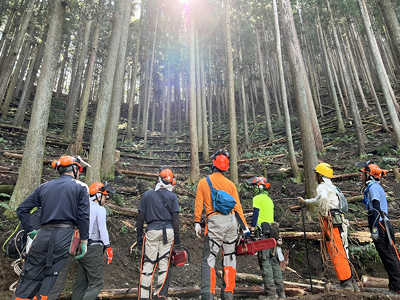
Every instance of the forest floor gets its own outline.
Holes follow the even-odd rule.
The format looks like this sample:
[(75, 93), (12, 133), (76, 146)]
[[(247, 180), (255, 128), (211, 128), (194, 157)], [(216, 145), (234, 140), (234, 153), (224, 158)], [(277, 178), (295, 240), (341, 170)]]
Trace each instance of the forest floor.
[[(137, 208), (142, 194), (154, 187), (155, 179), (125, 174), (119, 170), (139, 171), (155, 174), (161, 165), (173, 165), (178, 181), (175, 191), (178, 196), (181, 209), (181, 236), (182, 242), (190, 252), (191, 262), (189, 266), (172, 268), (171, 288), (186, 287), (199, 288), (201, 275), (200, 268), (203, 245), (203, 241), (194, 235), (193, 216), (196, 186), (187, 184), (189, 169), (189, 150), (188, 135), (175, 134), (171, 139), (166, 140), (154, 135), (149, 136), (149, 146), (147, 150), (142, 150), (140, 137), (131, 143), (120, 145), (121, 158), (117, 165), (116, 178), (110, 183), (115, 187), (117, 194), (112, 201), (112, 205), (120, 205), (124, 208)], [(247, 161), (239, 162), (240, 182), (239, 194), (248, 222), (251, 220), (252, 192), (245, 184), (245, 180), (253, 176), (267, 175), (270, 184), (270, 195), (275, 204), (275, 220), (280, 223), (281, 231), (303, 232), (302, 218), (299, 211), (290, 211), (288, 207), (297, 203), (297, 196), (304, 196), (304, 184), (296, 184), (292, 178), (284, 140), (267, 143), (265, 130), (262, 126), (254, 131), (252, 149), (246, 151), (240, 143), (240, 158)], [(125, 289), (138, 287), (140, 261), (136, 252), (130, 253), (130, 249), (136, 240), (136, 217), (114, 213), (109, 209), (107, 224), (114, 253), (114, 258), (111, 264), (106, 266), (105, 289)], [(289, 268), (297, 272), (286, 270), (282, 273), (285, 281), (298, 282), (307, 284), (310, 277), (307, 256), (309, 260), (312, 277), (325, 283), (338, 284), (333, 268), (322, 261), (319, 241), (307, 241), (308, 255), (306, 255), (304, 240), (286, 239), (282, 248), (289, 251)], [(341, 134), (335, 133), (334, 113), (327, 113), (324, 117), (325, 125), (321, 125), (326, 153), (318, 156), (320, 160), (333, 165), (335, 175), (358, 172), (354, 164), (359, 160), (357, 152), (357, 143), (351, 126), (347, 124), (347, 133)], [(395, 141), (389, 133), (378, 131), (374, 121), (379, 122), (372, 112), (364, 113), (363, 117), (373, 121), (364, 125), (368, 136), (367, 149), (367, 160), (373, 160), (383, 168), (390, 169), (398, 165), (398, 155), (395, 150)], [(6, 157), (3, 152), (23, 153), (26, 131), (12, 127), (3, 122), (0, 126), (0, 166), (7, 167), (10, 171), (0, 173), (0, 185), (15, 185), (22, 160)], [(370, 243), (361, 243), (350, 237), (351, 261), (360, 279), (364, 275), (387, 278), (385, 271)], [(393, 173), (389, 172), (382, 183), (390, 199), (389, 206), (389, 215), (393, 220), (400, 217), (400, 185), (396, 182)], [(7, 288), (18, 278), (11, 266), (13, 260), (0, 254), (0, 299), (10, 299), (11, 295)], [(295, 298), (318, 299), (391, 299), (397, 297), (378, 293), (321, 293), (312, 295), (308, 290), (307, 295)], [(51, 143), (58, 140), (57, 136), (62, 128), (59, 124), (50, 124), (45, 159), (55, 160), (65, 153), (68, 144)], [(348, 197), (360, 195), (362, 187), (358, 176), (333, 181)], [(237, 272), (260, 275), (256, 256), (240, 256), (238, 260)], [(7, 219), (3, 213), (5, 209), (0, 205), (0, 242), (4, 242), (19, 222), (15, 219)], [(351, 221), (367, 220), (365, 209), (361, 202), (350, 204), (347, 218)], [(222, 128), (211, 145), (212, 151), (228, 147), (228, 128)], [(307, 213), (306, 224), (306, 231), (319, 231), (319, 224), (315, 214)], [(77, 266), (75, 262), (66, 283), (64, 293), (71, 293), (74, 284)], [(50, 165), (44, 163), (42, 183), (54, 179), (57, 175)], [(204, 177), (210, 173), (210, 166), (201, 166), (201, 173)], [(278, 139), (283, 136), (282, 127), (274, 128)], [(247, 287), (255, 284), (237, 281), (237, 287)], [(357, 228), (354, 224), (350, 231), (368, 231), (365, 227)], [(294, 140), (296, 149), (300, 149), (300, 141), (297, 135)], [(0, 201), (9, 200), (6, 196), (0, 194)], [(236, 297), (255, 300), (256, 296)], [(301, 152), (297, 156), (298, 162), (302, 161)], [(217, 278), (217, 285), (220, 286), (221, 279)], [(217, 271), (221, 269), (221, 265), (216, 265)], [(273, 157), (279, 154), (286, 154), (280, 157)], [(256, 157), (260, 159), (248, 160)], [(396, 233), (400, 229), (395, 227)]]

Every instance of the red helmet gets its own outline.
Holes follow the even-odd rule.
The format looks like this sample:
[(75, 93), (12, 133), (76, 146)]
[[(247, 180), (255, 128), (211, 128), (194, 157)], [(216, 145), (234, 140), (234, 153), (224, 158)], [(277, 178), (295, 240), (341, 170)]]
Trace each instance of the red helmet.
[(365, 162), (360, 162), (356, 163), (356, 166), (361, 167), (363, 167), (360, 171), (367, 173), (373, 177), (377, 178), (381, 178), (382, 176), (386, 175), (387, 171), (382, 169), (372, 161), (369, 161)]
[(215, 167), (222, 171), (227, 171), (229, 168), (229, 152), (223, 149), (220, 149), (213, 155), (211, 157), (213, 164)]
[(89, 193), (91, 197), (97, 193), (100, 193), (106, 195), (112, 194), (116, 192), (115, 191), (106, 181), (104, 184), (100, 182), (96, 182), (92, 184), (91, 184), (89, 188)]
[(159, 171), (159, 175), (164, 183), (167, 184), (176, 185), (177, 180), (174, 177), (173, 170), (172, 172), (171, 168), (164, 166), (166, 167), (162, 167)]
[(83, 171), (83, 167), (80, 165), (81, 161), (77, 157), (67, 156), (63, 156), (57, 161), (53, 161), (51, 164), (53, 168), (57, 170), (60, 166), (65, 167), (71, 166), (72, 165), (76, 165), (79, 167), (79, 171), (80, 173)]
[(247, 184), (252, 186), (256, 186), (260, 188), (264, 188), (269, 189), (270, 185), (270, 183), (268, 183), (266, 178), (264, 177), (254, 177), (245, 182), (247, 183)]

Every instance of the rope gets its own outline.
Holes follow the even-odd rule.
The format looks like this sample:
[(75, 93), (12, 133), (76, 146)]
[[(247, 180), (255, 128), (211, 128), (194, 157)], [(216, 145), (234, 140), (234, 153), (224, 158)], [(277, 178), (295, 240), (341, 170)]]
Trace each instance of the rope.
[[(22, 270), (20, 266), (19, 267), (19, 263), (22, 263), (22, 259), (20, 258), (11, 263), (11, 267), (13, 268), (15, 273), (19, 276), (21, 274)], [(15, 281), (15, 282), (10, 285), (9, 290), (15, 292), (17, 284), (18, 284), (18, 280)]]

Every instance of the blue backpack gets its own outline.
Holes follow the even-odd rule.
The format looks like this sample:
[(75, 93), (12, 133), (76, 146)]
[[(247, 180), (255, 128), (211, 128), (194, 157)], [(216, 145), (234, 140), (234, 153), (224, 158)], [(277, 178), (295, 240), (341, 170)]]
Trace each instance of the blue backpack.
[(225, 215), (230, 214), (232, 210), (236, 204), (234, 197), (227, 193), (223, 191), (215, 189), (212, 185), (209, 175), (206, 179), (210, 188), (213, 207), (215, 211), (219, 212)]

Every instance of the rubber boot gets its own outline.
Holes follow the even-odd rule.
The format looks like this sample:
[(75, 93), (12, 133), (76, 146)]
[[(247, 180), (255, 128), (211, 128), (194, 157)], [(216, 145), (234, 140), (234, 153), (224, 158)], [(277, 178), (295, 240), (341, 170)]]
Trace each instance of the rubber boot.
[(331, 286), (330, 290), (334, 292), (346, 292), (344, 291), (350, 292), (354, 292), (354, 289), (352, 281), (353, 279), (351, 278), (347, 280), (342, 282), (339, 284)]

